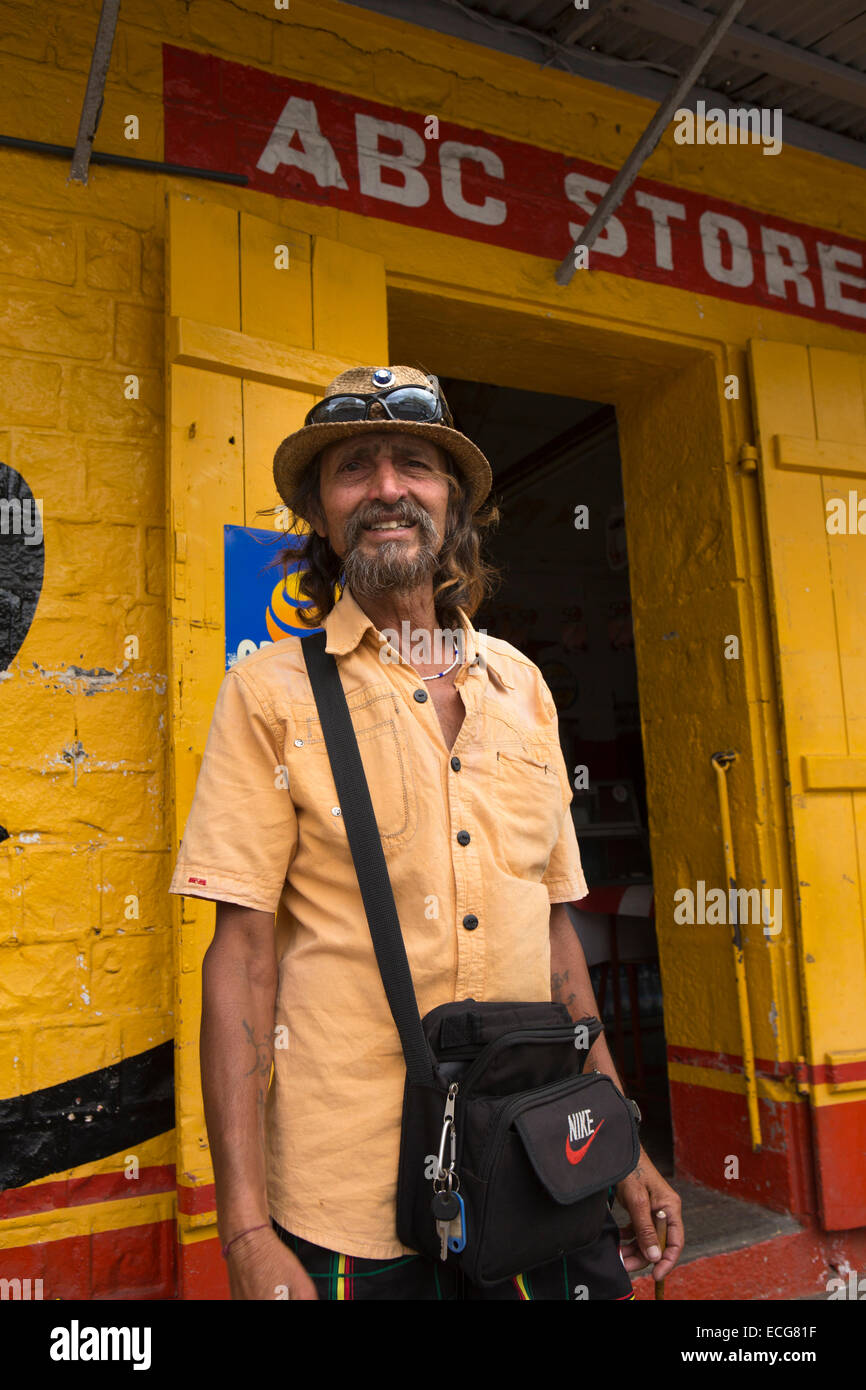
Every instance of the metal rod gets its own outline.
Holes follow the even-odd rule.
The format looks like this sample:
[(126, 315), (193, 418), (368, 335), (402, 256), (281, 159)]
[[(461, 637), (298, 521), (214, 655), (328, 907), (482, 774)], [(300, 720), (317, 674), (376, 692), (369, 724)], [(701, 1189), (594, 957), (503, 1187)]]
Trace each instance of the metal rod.
[(575, 255), (579, 247), (591, 248), (610, 216), (620, 204), (643, 164), (657, 146), (672, 115), (692, 87), (723, 36), (745, 4), (747, 0), (730, 0), (730, 4), (711, 25), (687, 69), (660, 106), (612, 182), (574, 246), (555, 272), (555, 279), (561, 286), (568, 286), (575, 272)]
[[(757, 1152), (762, 1143), (747, 979), (739, 920), (733, 923), (732, 946), (741, 1037), (748, 1113), (753, 1150)], [(729, 904), (731, 900), (731, 891), (737, 885), (726, 777), (728, 767), (737, 759), (735, 752), (713, 753), (711, 760), (717, 779)]]
[[(144, 171), (165, 173), (231, 183), (246, 186), (249, 181), (246, 175), (200, 168), (107, 153), (91, 152), (90, 162), (94, 164), (131, 167)], [(73, 147), (59, 145), (0, 134), (0, 147), (16, 148), (65, 158), (73, 154)]]
[(120, 4), (120, 0), (103, 0), (86, 89), (70, 171), (69, 180), (86, 184), (87, 180), (93, 141), (102, 111), (105, 82), (110, 62)]

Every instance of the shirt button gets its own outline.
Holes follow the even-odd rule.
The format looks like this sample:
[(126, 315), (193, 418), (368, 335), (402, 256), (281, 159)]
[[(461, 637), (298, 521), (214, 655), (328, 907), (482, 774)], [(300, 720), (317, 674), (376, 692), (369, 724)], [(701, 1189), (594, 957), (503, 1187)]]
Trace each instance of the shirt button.
[(460, 770), (461, 766), (461, 762), (459, 758), (455, 756), (451, 758), (450, 763), (452, 769), (456, 772)]
[(415, 689), (413, 697), (417, 702), (422, 703), (428, 699), (428, 693), (422, 689)]
[(468, 930), (474, 930), (478, 925), (478, 918), (473, 914), (467, 914), (463, 919), (463, 926)]
[(461, 830), (456, 837), (458, 843), (465, 846), (470, 843), (471, 836), (466, 830)]

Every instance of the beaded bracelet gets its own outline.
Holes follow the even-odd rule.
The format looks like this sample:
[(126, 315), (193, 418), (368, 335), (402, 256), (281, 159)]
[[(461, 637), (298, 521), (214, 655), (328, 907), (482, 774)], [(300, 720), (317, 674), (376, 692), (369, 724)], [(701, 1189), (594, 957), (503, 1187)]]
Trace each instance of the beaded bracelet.
[(229, 1250), (234, 1243), (243, 1236), (259, 1229), (263, 1229), (266, 1227), (270, 1227), (270, 1223), (263, 1223), (241, 1232), (230, 1240), (226, 1245), (222, 1247), (221, 1254), (223, 1258), (226, 1258)]

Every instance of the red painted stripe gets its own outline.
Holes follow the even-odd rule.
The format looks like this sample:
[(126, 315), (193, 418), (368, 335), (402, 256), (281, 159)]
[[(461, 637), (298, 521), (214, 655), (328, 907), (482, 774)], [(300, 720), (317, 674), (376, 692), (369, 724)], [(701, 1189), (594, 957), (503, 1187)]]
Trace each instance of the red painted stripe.
[[(866, 1062), (842, 1063), (832, 1067), (826, 1064), (799, 1064), (792, 1061), (773, 1061), (756, 1057), (755, 1064), (757, 1073), (769, 1078), (781, 1078), (794, 1075), (802, 1068), (804, 1079), (814, 1084), (828, 1084), (836, 1082), (866, 1080)], [(668, 1061), (736, 1074), (743, 1071), (743, 1061), (741, 1055), (668, 1044), (667, 1050)]]
[(866, 1226), (866, 1165), (863, 1157), (866, 1152), (866, 1099), (835, 1105), (816, 1107), (813, 1116), (822, 1224), (829, 1230)]
[(141, 1196), (175, 1190), (175, 1165), (152, 1165), (140, 1169), (137, 1179), (127, 1179), (121, 1171), (58, 1180), (8, 1189), (0, 1194), (0, 1220), (47, 1211)]
[(226, 1262), (221, 1256), (219, 1239), (215, 1238), (196, 1242), (177, 1245), (178, 1297), (184, 1300), (229, 1300), (230, 1294)]
[(818, 1210), (812, 1171), (812, 1142), (809, 1106), (758, 1099), (763, 1146), (758, 1154), (752, 1148), (746, 1097), (741, 1094), (670, 1080), (670, 1089), (675, 1165), (678, 1175), (745, 1201), (753, 1201), (772, 1210), (801, 1216)]
[[(702, 1301), (735, 1300), (760, 1300), (779, 1301), (813, 1293), (827, 1294), (828, 1279), (836, 1277), (840, 1266), (862, 1271), (866, 1266), (866, 1230), (851, 1230), (835, 1235), (823, 1234), (812, 1224), (802, 1232), (781, 1236), (727, 1253), (703, 1257), (676, 1267), (665, 1279), (665, 1299)], [(632, 1276), (637, 1302), (654, 1300), (654, 1282), (651, 1275)], [(805, 1315), (801, 1321), (807, 1324), (809, 1319)], [(746, 1321), (759, 1322), (756, 1316)]]
[(216, 1210), (215, 1186), (212, 1182), (195, 1186), (179, 1183), (177, 1184), (178, 1210), (184, 1214), (194, 1214)]
[(0, 1250), (0, 1278), (40, 1278), (43, 1282), (43, 1300), (136, 1300), (169, 1299), (175, 1297), (175, 1221), (168, 1220), (159, 1222)]
[[(668, 1061), (731, 1073), (742, 1073), (743, 1063), (741, 1055), (706, 1049), (702, 1049), (669, 1044), (667, 1048)], [(766, 1077), (779, 1078), (793, 1074), (795, 1065), (793, 1062), (755, 1058), (756, 1070)]]

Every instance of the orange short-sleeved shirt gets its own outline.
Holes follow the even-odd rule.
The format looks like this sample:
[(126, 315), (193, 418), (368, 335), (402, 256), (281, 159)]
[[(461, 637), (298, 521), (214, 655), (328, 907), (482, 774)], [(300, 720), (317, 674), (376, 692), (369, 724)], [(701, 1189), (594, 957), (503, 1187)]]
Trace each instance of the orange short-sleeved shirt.
[[(404, 1062), (375, 957), (306, 668), (298, 637), (261, 648), (229, 669), (221, 684), (170, 891), (274, 912), (279, 976), (274, 1023), (287, 1029), (287, 1046), (276, 1049), (267, 1109), (267, 1182), (270, 1214), (287, 1230), (318, 1245), (359, 1257), (393, 1258), (409, 1251), (396, 1237), (395, 1204)], [(336, 655), (368, 781), (422, 1016), (438, 1004), (469, 997), (479, 1000), (550, 999), (549, 915), (551, 903), (576, 900), (587, 893), (570, 807), (572, 792), (560, 747), (554, 703), (537, 667), (508, 643), (476, 632), (464, 613), (465, 657), (455, 679), (467, 712), (453, 749), (447, 749), (433, 703), (412, 698), (425, 682), (389, 645), (347, 589), (325, 621), (328, 651)]]

